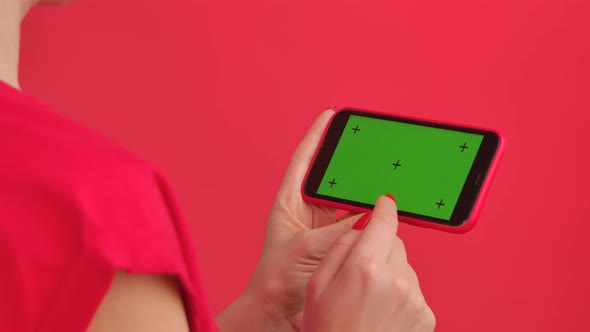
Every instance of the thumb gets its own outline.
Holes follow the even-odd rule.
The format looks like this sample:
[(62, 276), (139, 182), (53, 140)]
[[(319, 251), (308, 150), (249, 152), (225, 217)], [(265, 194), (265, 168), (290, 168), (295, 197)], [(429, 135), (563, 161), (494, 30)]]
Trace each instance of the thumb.
[(370, 213), (361, 216), (356, 216), (348, 218), (328, 226), (312, 230), (310, 234), (310, 241), (315, 247), (310, 254), (315, 258), (321, 260), (321, 262), (312, 276), (309, 282), (306, 295), (313, 302), (320, 297), (325, 289), (335, 277), (348, 256), (361, 232), (354, 231), (350, 231), (356, 221), (363, 217), (368, 218)]
[(329, 249), (331, 248), (335, 241), (348, 231), (353, 228), (353, 225), (365, 214), (357, 214), (352, 216), (344, 218), (337, 222), (321, 227), (308, 230), (307, 236), (309, 241), (311, 252), (314, 256), (323, 258)]

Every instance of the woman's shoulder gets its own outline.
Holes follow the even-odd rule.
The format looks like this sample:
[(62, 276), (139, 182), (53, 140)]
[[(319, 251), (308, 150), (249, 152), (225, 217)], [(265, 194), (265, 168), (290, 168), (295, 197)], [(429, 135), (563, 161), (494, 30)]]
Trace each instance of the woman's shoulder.
[[(11, 330), (28, 331), (36, 330), (41, 326), (58, 326), (73, 316), (80, 317), (70, 323), (86, 324), (109, 286), (115, 271), (124, 270), (134, 273), (159, 273), (177, 276), (182, 283), (188, 300), (196, 309), (204, 307), (192, 245), (187, 226), (181, 217), (166, 181), (157, 168), (105, 137), (52, 111), (42, 104), (15, 93), (7, 97), (0, 90), (0, 226), (0, 257), (3, 281), (0, 285), (0, 292), (7, 298), (19, 299), (19, 305), (0, 299), (0, 325), (15, 327)], [(193, 316), (211, 325), (204, 312)]]
[(6, 92), (7, 87), (0, 84), (0, 148), (6, 152), (12, 153), (15, 160), (25, 164), (34, 162), (49, 165), (59, 165), (66, 168), (84, 170), (88, 168), (92, 169), (94, 165), (108, 166), (113, 163), (119, 167), (123, 164), (129, 167), (145, 167), (148, 163), (130, 152), (119, 144), (90, 128), (68, 118), (54, 111), (48, 106), (25, 94), (13, 89)]
[[(30, 209), (32, 205), (44, 206), (44, 210), (53, 209), (53, 215), (64, 213), (76, 214), (78, 218), (68, 218), (86, 228), (112, 229), (136, 227), (152, 227), (151, 220), (165, 218), (169, 193), (166, 189), (166, 180), (151, 163), (137, 156), (115, 142), (96, 132), (51, 110), (46, 106), (23, 94), (20, 99), (17, 92), (8, 98), (0, 93), (0, 162), (0, 199), (10, 202), (15, 197), (23, 197), (19, 204), (13, 203), (10, 209), (20, 208), (21, 214), (31, 214), (34, 220), (39, 209)], [(123, 217), (129, 219), (124, 223), (120, 222)]]

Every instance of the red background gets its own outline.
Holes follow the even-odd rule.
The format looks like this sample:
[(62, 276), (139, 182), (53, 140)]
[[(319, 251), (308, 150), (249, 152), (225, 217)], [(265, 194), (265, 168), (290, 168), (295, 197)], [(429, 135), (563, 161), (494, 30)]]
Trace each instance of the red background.
[(317, 114), (332, 103), (497, 128), (507, 134), (508, 148), (477, 227), (466, 235), (455, 235), (403, 225), (400, 230), (427, 298), (438, 318), (438, 331), (587, 331), (590, 319), (586, 311), (589, 294), (589, 223), (588, 122), (590, 75), (589, 1), (579, 0), (527, 1), (419, 0), (415, 1), (355, 0), (271, 0), (241, 1), (91, 0), (60, 8), (36, 8), (24, 23), (21, 70), (23, 89), (47, 102), (58, 111), (93, 128), (161, 166), (169, 175), (192, 226), (213, 311), (217, 312), (241, 292), (255, 264), (262, 242), (265, 218), (292, 151)]

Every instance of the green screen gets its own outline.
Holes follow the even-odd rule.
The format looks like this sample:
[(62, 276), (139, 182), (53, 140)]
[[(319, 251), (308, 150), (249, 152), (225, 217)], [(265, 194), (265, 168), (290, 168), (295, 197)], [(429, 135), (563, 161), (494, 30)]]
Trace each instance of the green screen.
[(483, 139), (481, 135), (366, 117), (351, 114), (318, 189), (318, 194), (369, 204), (373, 204), (379, 195), (390, 193), (396, 197), (399, 210), (446, 220), (450, 220), (452, 214)]

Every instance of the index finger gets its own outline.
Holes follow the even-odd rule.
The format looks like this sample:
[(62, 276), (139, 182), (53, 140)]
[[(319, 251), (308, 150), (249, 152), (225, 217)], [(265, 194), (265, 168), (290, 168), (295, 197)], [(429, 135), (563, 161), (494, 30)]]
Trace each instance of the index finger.
[(394, 246), (396, 233), (398, 228), (397, 207), (395, 200), (391, 195), (379, 197), (377, 201), (370, 221), (363, 231), (348, 258), (351, 264), (357, 265), (360, 262), (364, 263), (370, 261), (381, 263), (386, 263)]

